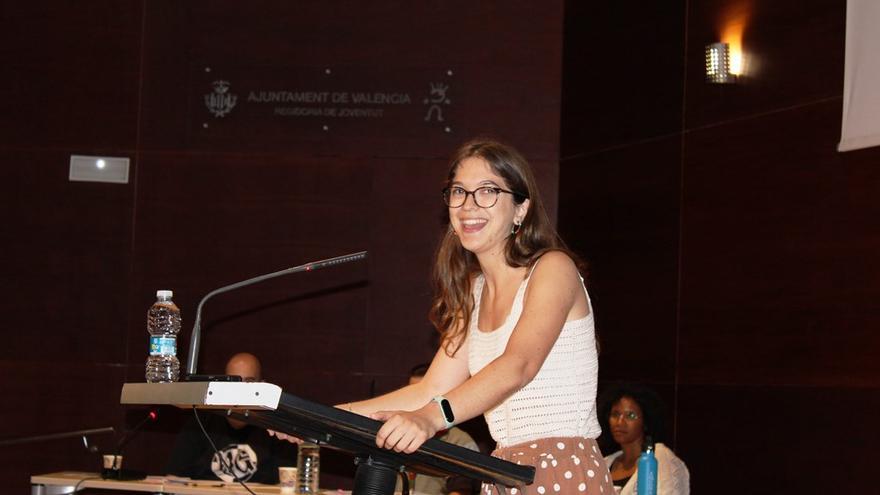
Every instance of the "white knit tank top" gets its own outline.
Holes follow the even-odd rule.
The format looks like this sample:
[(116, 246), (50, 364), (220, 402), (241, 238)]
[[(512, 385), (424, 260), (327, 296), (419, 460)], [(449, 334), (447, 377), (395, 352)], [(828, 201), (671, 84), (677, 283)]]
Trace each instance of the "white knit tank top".
[[(594, 330), (593, 309), (585, 287), (590, 313), (583, 318), (566, 322), (558, 338), (539, 371), (530, 383), (484, 414), (490, 433), (500, 448), (543, 438), (558, 437), (576, 437), (597, 438), (602, 431), (597, 419), (596, 400), (598, 377), (598, 360)], [(473, 289), (475, 303), (468, 331), (468, 367), (472, 376), (502, 354), (522, 312), (524, 294), (531, 274), (522, 283), (515, 297), (508, 317), (500, 327), (490, 332), (483, 332), (478, 329), (478, 319), (484, 279), (482, 273), (476, 278)]]

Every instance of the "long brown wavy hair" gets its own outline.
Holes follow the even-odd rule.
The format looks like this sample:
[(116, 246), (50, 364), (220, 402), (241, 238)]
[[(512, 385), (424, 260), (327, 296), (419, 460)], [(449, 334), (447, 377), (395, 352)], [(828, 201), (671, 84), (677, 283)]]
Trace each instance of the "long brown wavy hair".
[[(531, 267), (546, 251), (557, 250), (565, 251), (580, 267), (579, 259), (567, 249), (550, 222), (541, 200), (531, 168), (525, 158), (511, 147), (491, 139), (479, 138), (463, 144), (452, 157), (446, 185), (452, 182), (461, 162), (467, 158), (475, 157), (485, 160), (492, 170), (505, 181), (504, 186), (518, 194), (512, 195), (517, 206), (529, 198), (529, 207), (518, 232), (508, 237), (505, 251), (506, 263), (512, 267)], [(449, 227), (437, 249), (432, 277), (434, 293), (429, 319), (441, 335), (441, 345), (449, 356), (453, 356), (461, 346), (468, 330), (475, 303), (472, 291), (472, 280), (481, 270), (475, 255), (463, 248), (459, 239)]]

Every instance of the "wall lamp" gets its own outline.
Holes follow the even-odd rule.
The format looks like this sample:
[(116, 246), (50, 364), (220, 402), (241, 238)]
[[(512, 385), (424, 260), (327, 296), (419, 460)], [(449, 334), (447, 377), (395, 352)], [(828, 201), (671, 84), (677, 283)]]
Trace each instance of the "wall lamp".
[(747, 72), (744, 58), (743, 41), (745, 31), (751, 17), (753, 0), (731, 0), (726, 7), (720, 13), (720, 22), (718, 26), (719, 42), (710, 44), (705, 47), (705, 72), (706, 82), (716, 84), (727, 84), (743, 82), (743, 77)]
[(710, 83), (721, 84), (728, 84), (737, 82), (737, 75), (732, 71), (730, 44), (722, 42), (716, 42), (706, 46), (705, 53), (705, 61), (706, 81)]
[(128, 183), (129, 177), (129, 171), (130, 159), (125, 157), (70, 155), (69, 177), (69, 181), (114, 183), (120, 183), (124, 184)]

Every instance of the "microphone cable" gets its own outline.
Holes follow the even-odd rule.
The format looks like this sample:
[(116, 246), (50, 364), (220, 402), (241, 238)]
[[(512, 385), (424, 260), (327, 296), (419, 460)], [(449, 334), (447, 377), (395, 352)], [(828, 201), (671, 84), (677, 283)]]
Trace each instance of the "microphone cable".
[(196, 421), (202, 432), (214, 451), (219, 461), (228, 471), (232, 476), (234, 481), (239, 483), (244, 489), (252, 495), (258, 495), (253, 491), (237, 476), (236, 476), (233, 468), (221, 454), (200, 420), (196, 406), (193, 406), (192, 408)]
[(75, 485), (72, 492), (69, 493), (76, 494), (81, 488), (81, 486), (84, 482), (92, 480), (99, 480), (103, 479), (99, 476), (94, 476), (96, 477), (87, 477), (79, 480)]

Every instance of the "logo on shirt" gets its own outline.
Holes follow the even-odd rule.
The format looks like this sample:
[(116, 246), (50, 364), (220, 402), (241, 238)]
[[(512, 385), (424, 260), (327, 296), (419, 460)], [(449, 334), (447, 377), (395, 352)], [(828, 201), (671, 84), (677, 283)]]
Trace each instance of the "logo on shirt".
[(226, 483), (233, 482), (237, 479), (243, 481), (247, 481), (257, 472), (258, 460), (257, 455), (250, 445), (246, 444), (229, 444), (212, 457), (211, 468), (215, 475)]

